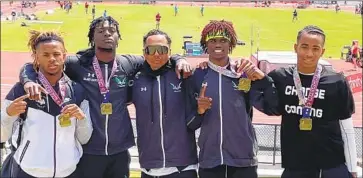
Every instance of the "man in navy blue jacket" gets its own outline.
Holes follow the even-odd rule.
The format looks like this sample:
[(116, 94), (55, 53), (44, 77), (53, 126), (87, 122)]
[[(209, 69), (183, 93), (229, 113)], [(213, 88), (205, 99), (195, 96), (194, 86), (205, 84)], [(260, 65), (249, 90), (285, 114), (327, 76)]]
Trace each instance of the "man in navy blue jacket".
[(145, 61), (140, 71), (136, 75), (134, 80), (132, 100), (136, 108), (137, 140), (139, 155), (139, 160), (142, 170), (142, 178), (152, 178), (155, 176), (162, 178), (197, 178), (197, 153), (195, 135), (194, 130), (188, 129), (187, 123), (195, 117), (197, 105), (195, 100), (189, 100), (188, 94), (193, 95), (194, 92), (190, 92), (189, 88), (191, 84), (192, 77), (183, 80), (178, 78), (169, 59), (171, 40), (166, 33), (159, 30), (151, 30), (143, 37)]
[(191, 122), (190, 127), (201, 127), (201, 131), (198, 143), (200, 148), (199, 159), (200, 168), (199, 173), (199, 178), (219, 178), (223, 177), (234, 178), (248, 177), (249, 178), (257, 178), (257, 142), (255, 132), (252, 123), (252, 112), (249, 98), (254, 92), (249, 90), (251, 86), (251, 82), (246, 75), (242, 75), (234, 71), (235, 67), (228, 55), (235, 48), (237, 41), (237, 37), (232, 23), (227, 21), (212, 21), (206, 25), (202, 32), (201, 45), (205, 52), (209, 54), (208, 69), (197, 69), (193, 75), (194, 84), (192, 86), (197, 87), (192, 91), (198, 91), (199, 95), (198, 100), (198, 116)]

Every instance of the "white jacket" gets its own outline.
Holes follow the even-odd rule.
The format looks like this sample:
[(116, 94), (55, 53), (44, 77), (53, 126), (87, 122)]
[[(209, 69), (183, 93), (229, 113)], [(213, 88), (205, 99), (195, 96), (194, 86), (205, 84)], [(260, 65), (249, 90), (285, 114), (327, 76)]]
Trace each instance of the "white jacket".
[(1, 142), (7, 141), (12, 135), (11, 142), (17, 149), (14, 155), (14, 159), (20, 166), (23, 171), (32, 176), (37, 177), (64, 177), (68, 176), (74, 172), (83, 152), (81, 145), (87, 143), (92, 133), (92, 126), (89, 114), (89, 102), (78, 95), (84, 91), (78, 86), (73, 87), (74, 95), (69, 97), (69, 101), (77, 103), (86, 115), (86, 119), (78, 120), (75, 118), (71, 118), (71, 125), (67, 127), (61, 127), (58, 119), (60, 115), (60, 107), (56, 105), (49, 95), (44, 95), (42, 101), (27, 101), (28, 105), (27, 117), (24, 123), (20, 146), (16, 145), (16, 140), (18, 137), (18, 131), (19, 125), (16, 117), (10, 117), (6, 112), (6, 108), (13, 100), (25, 93), (22, 87), (16, 84), (5, 100), (1, 114)]

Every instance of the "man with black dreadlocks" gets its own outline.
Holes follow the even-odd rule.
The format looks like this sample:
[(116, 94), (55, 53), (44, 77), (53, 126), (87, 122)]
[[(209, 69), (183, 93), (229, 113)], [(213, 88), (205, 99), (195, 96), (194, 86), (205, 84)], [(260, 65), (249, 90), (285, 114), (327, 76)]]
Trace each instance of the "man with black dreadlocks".
[(237, 41), (237, 37), (232, 23), (224, 20), (218, 21), (214, 20), (205, 26), (202, 32), (200, 42), (204, 52), (209, 53), (208, 69), (197, 69), (194, 74), (195, 84), (195, 91), (199, 92), (198, 101), (198, 116), (189, 124), (197, 127), (201, 126), (201, 131), (198, 143), (200, 148), (199, 159), (200, 168), (199, 173), (199, 178), (239, 178), (244, 177), (253, 178), (257, 178), (257, 144), (256, 137), (252, 123), (252, 109), (249, 98), (253, 91), (249, 91), (251, 83), (246, 74), (236, 73), (234, 65), (228, 55), (235, 48)]
[[(129, 100), (131, 88), (134, 80), (130, 80), (140, 68), (144, 62), (144, 57), (140, 56), (126, 55), (116, 55), (116, 50), (120, 36), (118, 22), (110, 16), (106, 17), (100, 17), (92, 21), (88, 35), (91, 48), (83, 51), (79, 51), (76, 56), (69, 56), (65, 62), (66, 69), (65, 72), (71, 79), (81, 84), (85, 89), (86, 95), (90, 102), (90, 112), (93, 125), (95, 129), (90, 140), (83, 148), (84, 154), (80, 161), (79, 165), (84, 177), (110, 178), (123, 177), (129, 177), (129, 169), (130, 157), (128, 151), (129, 148), (135, 145), (132, 127), (129, 114), (127, 108), (127, 104)], [(37, 99), (39, 86), (35, 82), (34, 71), (31, 65), (26, 65), (22, 71), (20, 77), (25, 89), (32, 99)], [(182, 68), (185, 75), (190, 71), (190, 66), (178, 55), (171, 56), (171, 58), (178, 68), (178, 73)]]

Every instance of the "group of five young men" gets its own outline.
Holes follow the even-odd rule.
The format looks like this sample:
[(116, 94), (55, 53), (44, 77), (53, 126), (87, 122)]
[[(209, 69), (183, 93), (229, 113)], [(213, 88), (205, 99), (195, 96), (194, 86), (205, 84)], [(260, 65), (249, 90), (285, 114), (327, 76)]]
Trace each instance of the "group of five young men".
[[(41, 177), (45, 176), (66, 177), (129, 177), (130, 156), (127, 149), (135, 145), (127, 104), (134, 103), (136, 110), (137, 142), (142, 178), (162, 177), (171, 178), (227, 178), (257, 178), (257, 156), (258, 146), (252, 122), (252, 106), (268, 115), (282, 116), (281, 131), (282, 165), (285, 169), (282, 176), (287, 178), (342, 177), (356, 177), (356, 153), (351, 115), (354, 111), (354, 103), (351, 91), (344, 76), (320, 65), (318, 61), (324, 53), (325, 33), (317, 26), (307, 26), (298, 33), (295, 49), (298, 64), (294, 67), (281, 68), (264, 75), (250, 60), (242, 59), (235, 62), (228, 56), (236, 46), (237, 36), (232, 23), (224, 20), (218, 21), (213, 20), (202, 30), (200, 43), (203, 49), (210, 56), (208, 62), (201, 64), (200, 68), (193, 70), (183, 57), (176, 55), (170, 56), (171, 39), (166, 33), (158, 29), (149, 31), (143, 38), (143, 56), (123, 55), (116, 55), (116, 50), (120, 36), (118, 23), (111, 16), (94, 19), (91, 23), (88, 35), (90, 48), (79, 52), (74, 56), (66, 56), (63, 39), (55, 34), (40, 34), (32, 39), (34, 63), (25, 65), (20, 74), (20, 82), (15, 85), (6, 98), (1, 121), (2, 133), (1, 142), (10, 138), (13, 124), (18, 116), (27, 112), (21, 141), (13, 156), (18, 166), (16, 177)], [(201, 128), (198, 144), (200, 149), (198, 157), (195, 131)], [(342, 101), (335, 105), (333, 101)]]

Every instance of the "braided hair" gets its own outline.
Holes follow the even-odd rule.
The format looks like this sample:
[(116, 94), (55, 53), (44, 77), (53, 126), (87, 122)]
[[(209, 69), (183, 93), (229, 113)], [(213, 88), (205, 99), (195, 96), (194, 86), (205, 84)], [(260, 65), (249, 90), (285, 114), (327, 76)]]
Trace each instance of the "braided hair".
[(60, 42), (63, 46), (64, 51), (62, 52), (66, 52), (64, 41), (60, 34), (54, 31), (48, 31), (42, 32), (34, 30), (30, 30), (29, 32), (30, 36), (27, 46), (29, 47), (32, 53), (32, 55), (34, 59), (33, 66), (36, 71), (38, 71), (39, 67), (39, 65), (35, 57), (36, 51), (38, 44), (46, 42), (56, 41)]
[(162, 31), (158, 29), (153, 29), (149, 31), (143, 38), (143, 44), (145, 47), (147, 39), (147, 38), (154, 35), (164, 35), (166, 39), (169, 46), (171, 45), (172, 41), (169, 35), (163, 31)]
[(120, 40), (121, 38), (121, 36), (119, 30), (119, 24), (115, 19), (110, 16), (105, 17), (103, 16), (100, 17), (95, 19), (91, 22), (89, 29), (88, 35), (89, 43), (88, 43), (91, 48), (95, 48), (94, 39), (95, 27), (96, 29), (97, 25), (102, 24), (106, 21), (108, 21), (110, 25), (114, 25), (116, 26), (116, 30)]
[(303, 33), (311, 34), (321, 36), (323, 40), (323, 45), (325, 42), (325, 35), (324, 31), (320, 28), (316, 26), (312, 25), (307, 25), (309, 26), (306, 26), (301, 30), (298, 32), (297, 39), (298, 42), (300, 40)]
[(226, 37), (229, 38), (230, 43), (229, 52), (233, 52), (231, 51), (236, 47), (237, 41), (237, 36), (233, 26), (233, 23), (228, 21), (222, 20), (219, 21), (215, 20), (211, 20), (210, 23), (205, 26), (201, 34), (201, 38), (200, 43), (202, 48), (204, 52), (207, 52), (207, 37), (210, 36), (214, 36), (221, 35)]

